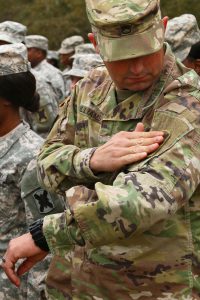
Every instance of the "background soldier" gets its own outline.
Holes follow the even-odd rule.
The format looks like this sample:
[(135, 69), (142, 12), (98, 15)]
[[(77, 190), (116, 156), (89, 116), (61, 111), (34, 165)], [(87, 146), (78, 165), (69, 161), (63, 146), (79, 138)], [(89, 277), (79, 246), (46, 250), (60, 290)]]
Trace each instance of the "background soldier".
[(195, 16), (191, 14), (184, 14), (182, 15), (174, 18), (170, 20), (169, 20), (166, 31), (165, 35), (165, 39), (170, 45), (175, 55), (180, 61), (184, 63), (188, 56), (192, 46), (199, 42), (200, 42), (200, 32), (197, 21)]
[(1, 23), (0, 24), (0, 45), (8, 44), (19, 43), (23, 42), (24, 43), (27, 30), (27, 27), (20, 23), (11, 21), (6, 21)]
[(27, 47), (28, 51), (28, 58), (31, 64), (32, 68), (43, 75), (50, 83), (55, 94), (56, 99), (58, 103), (62, 101), (64, 99), (65, 95), (65, 90), (64, 83), (61, 71), (56, 68), (47, 62), (46, 59), (48, 48), (48, 40), (46, 37), (39, 35), (28, 35), (25, 39), (25, 43)]
[[(62, 41), (60, 49), (58, 50), (61, 67), (63, 68), (63, 73), (65, 73), (71, 69), (73, 61), (73, 59), (71, 59), (71, 57), (75, 52), (75, 47), (84, 43), (84, 40), (82, 36), (75, 35), (67, 38)], [(66, 95), (67, 97), (70, 93), (70, 89), (71, 83), (69, 77), (68, 78), (65, 74), (64, 80), (65, 78), (65, 87)]]

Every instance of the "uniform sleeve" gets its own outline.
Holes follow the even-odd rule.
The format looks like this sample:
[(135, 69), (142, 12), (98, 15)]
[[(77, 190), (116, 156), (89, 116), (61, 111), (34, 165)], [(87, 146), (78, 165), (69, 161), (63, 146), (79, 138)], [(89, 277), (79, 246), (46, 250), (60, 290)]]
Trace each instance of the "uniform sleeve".
[(56, 99), (58, 103), (60, 103), (64, 100), (65, 96), (65, 89), (64, 80), (61, 72), (57, 73), (57, 71), (54, 75), (53, 84), (53, 88), (56, 95)]
[[(65, 220), (64, 224), (60, 225), (60, 218), (55, 221), (53, 215), (51, 219), (45, 218), (45, 231), (50, 248), (54, 252), (57, 248), (57, 243), (62, 244), (63, 235), (65, 236), (64, 245), (76, 244), (76, 241), (81, 239), (93, 247), (116, 243), (123, 239), (129, 239), (144, 232), (149, 230), (153, 225), (169, 218), (176, 213), (181, 208), (186, 205), (199, 184), (200, 180), (200, 133), (199, 129), (189, 122), (188, 118), (192, 120), (194, 116), (189, 113), (184, 112), (179, 115), (167, 111), (156, 115), (152, 125), (154, 130), (157, 128), (168, 131), (168, 137), (158, 151), (139, 164), (129, 166), (119, 174), (112, 185), (106, 185), (99, 182), (95, 184), (95, 189), (91, 190), (84, 186), (76, 186), (67, 191), (66, 194), (70, 209), (63, 214), (61, 218)], [(58, 227), (64, 228), (69, 233), (57, 235)]]
[(71, 97), (66, 100), (60, 107), (60, 111), (59, 116), (46, 141), (38, 157), (38, 175), (40, 183), (45, 189), (62, 193), (66, 190), (75, 185), (82, 184), (89, 185), (101, 180), (105, 175), (104, 173), (97, 176), (91, 170), (89, 165), (90, 159), (96, 148), (91, 148), (82, 150), (78, 147), (74, 145), (76, 122), (76, 107), (75, 102), (76, 92), (75, 90)]
[(24, 173), (20, 182), (21, 196), (25, 207), (26, 217), (27, 224), (29, 225), (39, 218), (43, 218), (45, 215), (54, 214), (59, 212), (63, 212), (65, 208), (65, 203), (62, 197), (55, 193), (50, 193), (40, 187), (37, 179), (36, 166), (36, 159), (32, 159), (28, 165)]
[(48, 104), (47, 105), (40, 107), (39, 111), (36, 113), (34, 113), (34, 119), (35, 121), (33, 123), (33, 130), (37, 132), (38, 134), (43, 133), (48, 133), (50, 130), (56, 118), (57, 114), (53, 106), (54, 105)]

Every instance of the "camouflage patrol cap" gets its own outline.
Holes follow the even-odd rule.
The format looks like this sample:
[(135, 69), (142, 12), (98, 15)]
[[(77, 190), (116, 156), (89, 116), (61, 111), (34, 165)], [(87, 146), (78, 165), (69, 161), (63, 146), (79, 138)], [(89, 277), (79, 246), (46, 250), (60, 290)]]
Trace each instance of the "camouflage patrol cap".
[(29, 48), (36, 48), (46, 51), (48, 51), (48, 39), (45, 37), (41, 35), (29, 35), (25, 37), (25, 43), (28, 49)]
[(198, 27), (197, 21), (194, 15), (190, 14), (184, 14), (182, 15), (174, 18), (168, 21), (168, 24), (166, 29), (165, 38), (166, 40), (170, 45), (176, 57), (180, 59), (182, 61), (186, 59), (189, 53), (192, 46), (193, 45), (200, 41), (200, 31)]
[(94, 47), (92, 43), (86, 43), (79, 45), (75, 47), (75, 54), (96, 54), (95, 48)]
[(74, 55), (74, 59), (72, 69), (63, 74), (63, 76), (71, 76), (82, 77), (86, 76), (91, 69), (99, 65), (103, 64), (103, 62), (99, 54), (93, 54), (89, 53), (91, 54), (76, 54)]
[(75, 47), (79, 45), (84, 43), (84, 40), (82, 36), (76, 35), (74, 36), (72, 36), (63, 40), (61, 44), (61, 48), (57, 51), (61, 54), (68, 54), (75, 51)]
[(0, 24), (0, 40), (9, 43), (20, 43), (25, 41), (26, 31), (27, 33), (27, 27), (20, 23), (11, 21), (6, 21), (1, 23)]
[(100, 53), (104, 61), (114, 61), (127, 59), (147, 55), (156, 52), (162, 48), (164, 40), (164, 28), (160, 14), (159, 0), (126, 0), (128, 1), (120, 0), (116, 1), (110, 0), (103, 0), (99, 1), (95, 0), (86, 0), (86, 6), (88, 17), (90, 22), (98, 44)]
[(0, 76), (2, 76), (19, 73), (30, 71), (31, 67), (27, 57), (27, 50), (25, 45), (21, 43), (14, 43), (16, 44), (12, 44), (4, 45), (0, 46)]

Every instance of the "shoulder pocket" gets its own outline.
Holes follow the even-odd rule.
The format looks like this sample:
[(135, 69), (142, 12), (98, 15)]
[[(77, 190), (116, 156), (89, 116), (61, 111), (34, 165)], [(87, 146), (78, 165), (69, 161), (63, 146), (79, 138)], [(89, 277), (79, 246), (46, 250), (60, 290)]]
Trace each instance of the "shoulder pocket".
[(178, 141), (184, 136), (194, 129), (193, 124), (196, 118), (194, 114), (185, 107), (176, 103), (167, 103), (167, 104), (156, 110), (155, 111), (151, 127), (151, 131), (157, 131), (157, 130), (165, 132), (165, 139), (158, 149), (158, 150), (149, 155), (146, 159), (138, 163), (135, 163), (129, 166), (128, 167), (128, 171), (137, 171), (141, 169), (148, 161), (155, 157), (157, 157), (172, 147)]

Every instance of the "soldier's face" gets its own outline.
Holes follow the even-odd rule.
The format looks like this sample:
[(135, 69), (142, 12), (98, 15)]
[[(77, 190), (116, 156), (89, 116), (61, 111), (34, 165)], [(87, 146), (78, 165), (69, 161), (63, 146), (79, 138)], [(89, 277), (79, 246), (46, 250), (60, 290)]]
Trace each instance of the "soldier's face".
[(40, 49), (39, 49), (32, 47), (30, 48), (28, 48), (28, 59), (31, 64), (32, 67), (34, 68), (41, 60), (41, 53)]
[[(109, 62), (104, 62), (112, 79), (118, 89), (125, 89), (135, 91), (141, 91), (146, 89), (150, 87), (154, 82), (158, 80), (162, 70), (164, 62), (164, 48), (155, 53), (141, 57), (124, 60)], [(98, 43), (97, 45), (93, 32), (88, 35), (90, 40), (93, 44), (95, 48), (97, 53), (99, 53)], [(164, 17), (163, 22), (164, 28), (166, 28), (168, 20), (168, 17)]]
[(71, 59), (71, 56), (75, 53), (73, 52), (72, 52), (68, 54), (60, 54), (59, 57), (60, 62), (62, 66), (66, 67), (67, 66), (72, 66), (73, 59)]
[(157, 52), (152, 54), (136, 58), (124, 60), (109, 62), (104, 62), (107, 69), (113, 81), (118, 89), (125, 89), (135, 91), (141, 91), (146, 89), (150, 87), (154, 82), (158, 80), (163, 67), (164, 59), (164, 50), (162, 49)]

